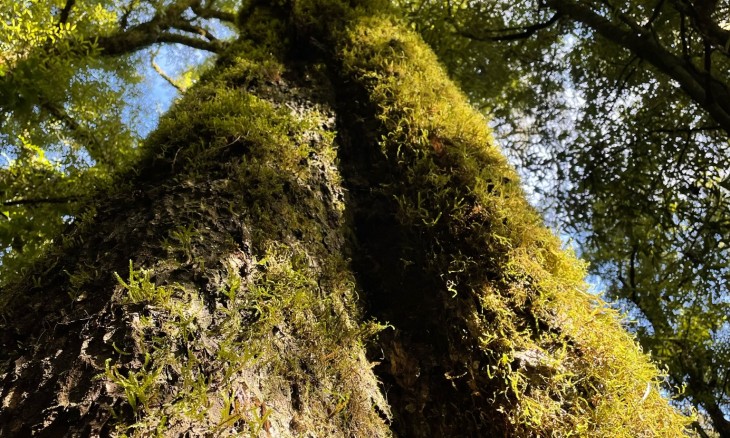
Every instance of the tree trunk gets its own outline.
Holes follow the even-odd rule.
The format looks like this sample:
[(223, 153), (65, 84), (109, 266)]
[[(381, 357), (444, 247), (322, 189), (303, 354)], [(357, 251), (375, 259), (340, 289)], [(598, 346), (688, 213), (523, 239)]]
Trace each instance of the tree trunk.
[[(442, 73), (434, 56), (419, 39), (386, 16), (349, 9), (337, 2), (304, 2), (284, 13), (260, 7), (241, 23), (243, 38), (173, 109), (147, 141), (146, 158), (79, 218), (52, 250), (27, 273), (27, 280), (2, 293), (8, 300), (2, 327), (0, 436), (188, 435), (325, 436), (558, 436), (574, 433), (596, 436), (679, 436), (687, 422), (658, 393), (657, 371), (600, 301), (584, 292), (582, 264), (565, 252), (525, 201), (516, 176), (492, 142), (486, 124)], [(333, 19), (320, 25), (312, 17)]]

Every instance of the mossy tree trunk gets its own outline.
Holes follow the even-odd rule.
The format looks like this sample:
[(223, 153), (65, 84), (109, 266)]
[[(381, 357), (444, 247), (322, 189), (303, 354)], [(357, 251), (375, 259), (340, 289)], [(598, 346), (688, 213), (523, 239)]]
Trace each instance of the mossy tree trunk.
[[(601, 302), (584, 292), (582, 265), (563, 250), (526, 203), (515, 174), (492, 142), (485, 123), (444, 75), (426, 45), (387, 15), (333, 1), (303, 1), (282, 8), (252, 7), (241, 22), (242, 40), (173, 108), (147, 142), (146, 158), (78, 219), (53, 250), (27, 272), (27, 281), (7, 291), (0, 355), (3, 362), (0, 425), (1, 436), (128, 435), (377, 436), (533, 436), (678, 436), (686, 423), (659, 394), (657, 372)], [(323, 25), (312, 17), (328, 17)]]

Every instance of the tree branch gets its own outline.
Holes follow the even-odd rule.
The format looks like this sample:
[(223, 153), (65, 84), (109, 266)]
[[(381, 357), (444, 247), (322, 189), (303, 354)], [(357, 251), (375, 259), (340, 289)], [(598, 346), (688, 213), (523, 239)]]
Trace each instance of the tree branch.
[(184, 45), (189, 47), (207, 51), (214, 53), (220, 53), (224, 51), (228, 44), (219, 40), (211, 41), (207, 41), (182, 35), (170, 33), (161, 33), (156, 42), (159, 43), (175, 43)]
[(645, 27), (650, 27), (659, 16), (664, 5), (665, 1), (666, 0), (659, 0), (652, 12), (652, 14), (644, 26)]
[(711, 438), (697, 420), (692, 423), (692, 427), (697, 431), (701, 438)]
[(541, 30), (549, 27), (556, 23), (560, 19), (561, 15), (560, 13), (555, 13), (548, 21), (534, 24), (521, 28), (513, 28), (494, 30), (487, 30), (486, 32), (497, 34), (504, 32), (511, 32), (519, 29), (520, 31), (515, 33), (498, 35), (492, 36), (478, 35), (470, 30), (466, 30), (453, 23), (459, 35), (478, 41), (511, 41), (529, 38)]
[(639, 33), (634, 30), (627, 30), (603, 17), (588, 7), (571, 0), (546, 0), (547, 5), (557, 11), (583, 24), (608, 40), (630, 50), (650, 63), (660, 71), (676, 81), (689, 97), (706, 110), (725, 131), (730, 133), (730, 94), (724, 84), (707, 72), (698, 72), (694, 65), (673, 54), (659, 44), (657, 40), (648, 32)]
[(132, 12), (134, 11), (133, 2), (129, 2), (131, 3), (125, 7), (121, 8), (123, 12), (122, 13), (119, 19), (119, 25), (122, 30), (126, 30), (128, 26), (129, 18)]
[(65, 5), (63, 9), (61, 10), (58, 23), (59, 25), (63, 24), (67, 24), (71, 10), (75, 4), (76, 0), (67, 0)]
[(189, 23), (177, 23), (174, 27), (179, 30), (186, 32), (203, 36), (207, 40), (212, 42), (219, 40), (211, 32), (204, 28), (200, 26), (193, 25)]
[(713, 0), (696, 0), (692, 2), (685, 0), (672, 0), (672, 4), (675, 9), (682, 14), (690, 17), (696, 30), (702, 35), (709, 40), (714, 47), (727, 55), (729, 54), (728, 50), (730, 43), (730, 31), (722, 28), (712, 16), (715, 11), (717, 6), (717, 2)]
[(127, 31), (98, 39), (97, 44), (102, 50), (102, 54), (108, 56), (116, 56), (133, 52), (144, 49), (158, 43), (176, 43), (185, 45), (191, 47), (216, 53), (220, 53), (226, 48), (228, 44), (219, 40), (209, 41), (177, 34), (166, 32), (171, 26), (161, 27), (157, 25), (154, 21), (141, 24), (132, 28)]
[(200, 4), (200, 0), (184, 0), (186, 1), (175, 2), (166, 9), (156, 14), (150, 21), (136, 25), (124, 31), (97, 39), (98, 47), (102, 49), (102, 54), (108, 56), (116, 56), (131, 53), (148, 47), (158, 43), (176, 43), (199, 49), (216, 53), (220, 53), (227, 47), (227, 43), (216, 40), (208, 41), (168, 32), (180, 25), (190, 25), (182, 16), (185, 10)]
[(225, 22), (232, 23), (236, 23), (236, 16), (235, 14), (222, 11), (211, 8), (212, 5), (208, 5), (208, 7), (201, 7), (198, 1), (197, 5), (193, 5), (191, 8), (196, 15), (201, 18), (208, 19), (212, 18), (220, 20)]
[(703, 400), (699, 402), (706, 410), (712, 421), (713, 427), (723, 438), (730, 437), (730, 423), (725, 417), (725, 415), (718, 403), (717, 399), (700, 375), (701, 373), (696, 370), (692, 370), (689, 374), (690, 378), (690, 384), (693, 389), (697, 388), (697, 398)]
[(76, 202), (80, 200), (81, 198), (77, 196), (71, 196), (67, 197), (55, 197), (43, 198), (25, 199), (21, 199), (10, 201), (4, 201), (0, 202), (0, 205), (5, 206), (18, 206), (23, 205), (46, 204), (58, 204)]
[(176, 88), (179, 92), (183, 93), (185, 92), (185, 88), (176, 83), (176, 81), (167, 74), (162, 69), (155, 61), (154, 56), (150, 58), (151, 65), (156, 72), (166, 81), (172, 86)]

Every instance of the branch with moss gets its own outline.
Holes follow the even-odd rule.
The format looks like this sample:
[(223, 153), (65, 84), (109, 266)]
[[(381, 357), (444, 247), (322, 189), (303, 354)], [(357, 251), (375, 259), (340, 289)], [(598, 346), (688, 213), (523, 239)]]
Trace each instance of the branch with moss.
[(214, 18), (223, 21), (223, 22), (234, 23), (236, 22), (236, 15), (232, 13), (216, 9), (213, 7), (214, 1), (210, 1), (207, 5), (204, 5), (199, 1), (191, 6), (192, 11), (199, 17), (205, 19)]
[(133, 27), (128, 30), (97, 39), (97, 44), (104, 56), (117, 56), (138, 51), (159, 43), (175, 43), (214, 53), (222, 53), (229, 44), (211, 37), (209, 33), (205, 34), (206, 39), (198, 38), (171, 32), (175, 30), (184, 31), (191, 29), (185, 20), (164, 20), (156, 18), (152, 20)]

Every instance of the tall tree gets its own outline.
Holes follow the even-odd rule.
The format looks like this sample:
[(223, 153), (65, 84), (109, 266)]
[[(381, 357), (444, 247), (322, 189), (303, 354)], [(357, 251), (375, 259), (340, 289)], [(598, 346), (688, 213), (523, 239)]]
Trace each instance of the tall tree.
[(715, 432), (730, 437), (728, 369), (728, 269), (729, 207), (727, 93), (730, 88), (727, 18), (730, 5), (725, 1), (596, 1), (550, 0), (542, 1), (479, 3), (452, 1), (403, 2), (415, 24), (476, 101), (484, 103), (497, 117), (503, 142), (531, 176), (539, 175), (552, 182), (543, 186), (565, 229), (577, 235), (585, 256), (607, 285), (608, 297), (619, 300), (638, 319), (635, 328), (644, 347), (667, 366), (676, 386), (687, 385), (682, 397), (710, 416)]
[[(563, 250), (525, 200), (516, 175), (493, 142), (483, 117), (471, 109), (422, 41), (393, 18), (387, 6), (369, 1), (312, 0), (292, 2), (251, 2), (242, 6), (237, 22), (239, 38), (224, 49), (214, 68), (189, 90), (131, 160), (115, 170), (109, 182), (98, 186), (65, 232), (29, 268), (5, 283), (2, 291), (0, 433), (4, 436), (242, 434), (262, 435), (405, 436), (681, 436), (687, 423), (660, 394), (658, 372), (621, 327), (615, 313), (585, 291), (583, 264)], [(159, 41), (172, 17), (157, 12), (144, 22), (99, 38), (113, 55), (117, 40), (129, 50)], [(175, 2), (158, 5), (185, 18), (198, 7), (224, 19), (210, 4)], [(52, 40), (37, 47), (52, 60)], [(40, 113), (44, 101), (35, 101), (31, 113)], [(53, 14), (70, 16), (66, 6)]]

